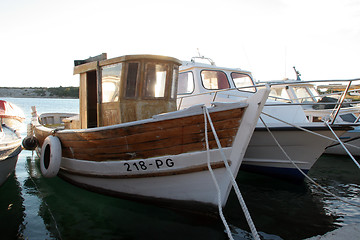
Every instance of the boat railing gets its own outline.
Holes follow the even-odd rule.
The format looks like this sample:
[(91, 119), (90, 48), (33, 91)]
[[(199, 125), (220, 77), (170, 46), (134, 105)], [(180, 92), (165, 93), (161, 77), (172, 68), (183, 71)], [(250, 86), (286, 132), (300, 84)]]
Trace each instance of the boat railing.
[[(248, 98), (251, 95), (246, 96), (232, 93), (232, 91), (236, 90), (239, 91), (243, 91), (246, 89), (250, 89), (254, 90), (255, 89), (262, 88), (266, 85), (257, 86), (251, 85), (252, 86), (248, 86), (236, 88), (230, 88), (215, 90), (210, 91), (196, 94), (178, 94), (177, 100), (178, 99), (179, 100), (178, 103), (178, 109), (181, 109), (183, 102), (184, 99), (191, 98), (195, 98), (195, 97), (208, 95), (211, 96), (213, 95), (211, 102), (215, 102), (219, 94), (223, 93), (227, 95), (228, 97), (232, 97), (242, 99)], [(256, 92), (254, 91), (248, 93), (251, 93), (249, 94)]]
[[(351, 84), (360, 81), (360, 78), (357, 79), (347, 79), (325, 80), (297, 81), (277, 81), (263, 82), (256, 85), (244, 86), (243, 87), (214, 90), (202, 93), (194, 94), (182, 94), (178, 95), (178, 109), (181, 109), (184, 99), (199, 96), (208, 95), (212, 96), (211, 102), (215, 102), (221, 93), (222, 97), (225, 93), (228, 98), (239, 99), (247, 98), (248, 96), (239, 94), (238, 91), (250, 94), (265, 86), (266, 84), (271, 87), (293, 85), (315, 85), (320, 84), (324, 87), (326, 83), (336, 83), (345, 88), (344, 91), (337, 90), (336, 92), (331, 93), (327, 93), (293, 99), (276, 96), (269, 96), (270, 99), (278, 103), (273, 103), (269, 100), (264, 106), (280, 106), (282, 105), (289, 106), (289, 104), (307, 106), (319, 106), (318, 109), (322, 107), (330, 111), (331, 111), (330, 118), (333, 124), (339, 114), (340, 110), (346, 110), (351, 111), (359, 116), (360, 116), (360, 100), (349, 100), (347, 97), (348, 94), (358, 90), (350, 90)], [(330, 97), (332, 96), (336, 96), (337, 101), (329, 102), (323, 101), (319, 101), (325, 97)], [(336, 85), (327, 85), (330, 87), (336, 87)], [(359, 86), (360, 89), (359, 83), (355, 84)], [(314, 102), (314, 99), (319, 100)], [(347, 83), (347, 85), (342, 84)]]
[[(360, 81), (360, 79), (347, 79), (325, 80), (299, 81), (290, 81), (292, 82), (282, 81), (274, 82), (269, 85), (274, 86), (289, 86), (294, 85), (298, 86), (303, 85), (314, 85), (321, 83), (324, 88), (329, 87), (327, 88), (335, 87), (335, 88), (340, 86), (345, 88), (344, 92), (338, 89), (335, 92), (323, 94), (319, 94), (311, 96), (299, 98), (293, 99), (295, 98), (290, 99), (282, 98), (277, 96), (273, 96), (269, 97), (277, 101), (279, 100), (285, 102), (289, 102), (293, 104), (300, 104), (295, 102), (304, 103), (300, 105), (308, 105), (317, 106), (315, 105), (327, 106), (328, 109), (332, 108), (332, 111), (330, 115), (330, 119), (332, 119), (332, 123), (334, 123), (338, 115), (341, 110), (351, 110), (355, 113), (359, 113), (360, 111), (359, 107), (357, 105), (359, 101), (348, 100), (347, 95), (353, 92), (358, 91), (358, 89), (350, 90), (351, 85), (355, 82)], [(322, 101), (325, 97), (335, 97), (336, 101), (328, 101), (330, 102)], [(324, 85), (325, 83), (329, 83), (328, 85)], [(346, 85), (341, 84), (346, 82)], [(314, 101), (315, 98), (319, 101)], [(307, 100), (311, 100), (307, 102)], [(359, 85), (359, 83), (356, 84)]]

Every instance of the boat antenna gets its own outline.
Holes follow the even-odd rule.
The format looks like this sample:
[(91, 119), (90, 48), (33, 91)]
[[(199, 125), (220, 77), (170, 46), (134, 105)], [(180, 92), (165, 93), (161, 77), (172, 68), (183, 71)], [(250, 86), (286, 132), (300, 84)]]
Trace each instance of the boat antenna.
[(198, 56), (198, 57), (203, 58), (205, 57), (203, 56), (201, 56), (199, 48), (197, 48)]
[(197, 48), (197, 51), (199, 56), (195, 57), (193, 57), (191, 58), (191, 62), (195, 63), (195, 59), (201, 59), (209, 61), (211, 65), (215, 65), (215, 63), (212, 59), (205, 57), (200, 54), (199, 48)]
[(300, 75), (301, 76), (300, 72), (297, 70), (296, 69), (294, 65), (293, 68), (296, 74), (296, 79), (297, 81), (301, 81)]

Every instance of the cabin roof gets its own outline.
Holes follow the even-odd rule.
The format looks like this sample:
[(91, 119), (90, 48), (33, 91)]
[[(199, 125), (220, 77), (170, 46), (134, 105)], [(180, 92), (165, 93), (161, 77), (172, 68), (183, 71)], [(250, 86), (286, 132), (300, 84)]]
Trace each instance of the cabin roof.
[(126, 55), (114, 58), (97, 61), (94, 61), (82, 64), (74, 67), (74, 75), (77, 74), (86, 72), (94, 70), (96, 70), (98, 66), (104, 66), (117, 63), (129, 61), (143, 60), (164, 61), (172, 62), (178, 65), (181, 65), (182, 63), (181, 61), (175, 58), (166, 56), (145, 54), (143, 55)]
[(240, 68), (234, 68), (222, 67), (214, 65), (203, 63), (187, 61), (182, 61), (182, 64), (180, 68), (180, 72), (188, 71), (191, 69), (196, 68), (200, 69), (217, 70), (231, 72), (240, 72), (245, 73), (251, 75), (251, 72)]

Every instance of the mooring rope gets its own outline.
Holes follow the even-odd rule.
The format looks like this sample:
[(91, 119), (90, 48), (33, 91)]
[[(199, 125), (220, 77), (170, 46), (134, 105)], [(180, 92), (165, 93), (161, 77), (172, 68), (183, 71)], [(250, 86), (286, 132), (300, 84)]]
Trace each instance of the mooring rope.
[(353, 156), (345, 146), (344, 144), (339, 138), (333, 130), (327, 121), (324, 121), (324, 122), (333, 134), (337, 140), (349, 156), (358, 168), (360, 169), (360, 165), (359, 164), (355, 159)]
[[(207, 151), (207, 165), (212, 178), (216, 188), (217, 192), (218, 208), (219, 214), (224, 226), (225, 226), (226, 231), (229, 238), (229, 239), (233, 240), (230, 229), (224, 215), (222, 210), (221, 199), (221, 195), (220, 188), (217, 181), (214, 173), (210, 163), (210, 150), (208, 140), (207, 126), (207, 122), (206, 111), (205, 110), (202, 112), (204, 112), (205, 130), (205, 139)], [(204, 105), (204, 110), (206, 107)]]
[[(285, 121), (271, 115), (264, 112), (261, 113), (263, 114), (278, 121), (288, 125), (294, 127), (298, 129), (309, 133), (323, 138), (337, 142), (337, 139), (326, 136), (312, 131), (302, 127), (296, 125)], [(345, 145), (360, 149), (360, 147), (358, 146), (353, 145), (348, 143), (344, 143)]]
[(360, 205), (355, 203), (352, 203), (348, 201), (343, 199), (329, 191), (316, 182), (301, 170), (296, 164), (290, 157), (283, 148), (277, 140), (276, 138), (270, 130), (262, 118), (261, 116), (260, 119), (266, 128), (268, 132), (269, 132), (273, 139), (280, 149), (284, 154), (289, 161), (297, 168), (300, 173), (312, 183), (319, 188), (330, 195), (337, 199), (341, 201), (357, 207), (360, 207)]
[(203, 106), (205, 123), (205, 138), (207, 150), (208, 162), (208, 166), (216, 186), (217, 186), (218, 196), (218, 204), (219, 212), (226, 229), (228, 235), (230, 239), (233, 239), (231, 233), (221, 209), (222, 208), (221, 203), (220, 189), (218, 186), (217, 181), (213, 172), (210, 165), (210, 158), (208, 141), (207, 128), (207, 118), (211, 128), (219, 150), (222, 157), (227, 170), (230, 176), (232, 184), (241, 206), (249, 226), (253, 236), (254, 240), (260, 240), (260, 238), (251, 217), (241, 193), (234, 177), (232, 173), (224, 152), (222, 148), (214, 126), (211, 119), (210, 115), (206, 106)]

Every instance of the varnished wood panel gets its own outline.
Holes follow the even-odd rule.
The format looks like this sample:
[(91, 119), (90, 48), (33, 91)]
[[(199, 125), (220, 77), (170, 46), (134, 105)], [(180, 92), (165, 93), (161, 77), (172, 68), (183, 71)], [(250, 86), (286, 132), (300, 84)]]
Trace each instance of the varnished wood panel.
[[(199, 115), (178, 119), (172, 119), (163, 121), (146, 123), (144, 124), (98, 131), (86, 132), (58, 132), (54, 134), (60, 138), (62, 144), (64, 157), (95, 161), (116, 160), (123, 160), (147, 158), (165, 155), (174, 155), (182, 153), (204, 150), (206, 149), (205, 143), (204, 122), (203, 115)], [(213, 113), (211, 115), (214, 125), (221, 143), (222, 147), (230, 147), (237, 132), (244, 109), (231, 110)], [(216, 142), (209, 126), (208, 127), (208, 133), (210, 148), (217, 148)], [(47, 133), (43, 133), (38, 141), (42, 142)]]

